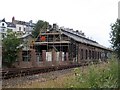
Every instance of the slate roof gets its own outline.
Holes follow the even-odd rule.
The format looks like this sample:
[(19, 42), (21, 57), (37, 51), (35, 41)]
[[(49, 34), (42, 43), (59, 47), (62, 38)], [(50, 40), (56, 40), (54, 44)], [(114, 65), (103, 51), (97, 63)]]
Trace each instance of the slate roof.
[(17, 38), (23, 39), (29, 36), (32, 36), (33, 38), (32, 34), (25, 34), (22, 36)]
[(16, 28), (16, 25), (10, 22), (5, 22), (7, 23), (7, 27), (11, 27)]
[(33, 23), (25, 22), (26, 27), (27, 26), (34, 27), (36, 25)]
[(106, 47), (101, 45), (97, 42), (90, 39), (86, 38), (83, 36), (77, 33), (75, 33), (71, 31), (63, 29), (59, 30), (61, 31), (61, 33), (69, 37), (78, 42), (79, 42), (90, 45), (101, 48), (103, 49), (112, 51), (112, 50)]
[(17, 24), (24, 25), (32, 27), (36, 26), (35, 25), (35, 23), (32, 23), (23, 21), (15, 20), (16, 25)]
[(15, 23), (9, 22), (3, 21), (5, 20), (0, 20), (0, 22), (5, 22), (7, 25), (7, 27), (11, 27), (16, 28), (16, 25), (14, 24), (26, 25), (28, 27), (29, 26), (30, 27), (34, 27), (35, 25), (35, 23), (32, 23), (23, 21), (15, 20)]

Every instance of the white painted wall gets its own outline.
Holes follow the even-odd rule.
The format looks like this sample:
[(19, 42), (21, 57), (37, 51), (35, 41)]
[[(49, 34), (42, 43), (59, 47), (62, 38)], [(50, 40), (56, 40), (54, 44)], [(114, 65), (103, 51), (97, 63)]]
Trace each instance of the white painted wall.
[[(31, 34), (31, 33), (33, 29), (33, 28), (25, 26), (27, 25), (16, 24), (16, 28), (12, 27), (7, 27), (7, 24), (4, 22), (1, 21), (0, 24), (0, 29), (1, 29), (2, 33), (6, 33), (7, 31), (7, 29), (12, 29), (13, 32), (18, 32), (19, 31), (23, 32), (23, 34), (27, 33), (30, 34)], [(2, 25), (4, 23), (4, 31), (2, 31), (3, 30)], [(21, 30), (19, 30), (19, 27), (21, 27)], [(25, 31), (24, 29), (25, 27)]]
[[(4, 22), (0, 22), (0, 25), (1, 33), (6, 33), (7, 29), (7, 24)], [(5, 26), (2, 25), (3, 23), (4, 25)], [(4, 30), (3, 31), (3, 29), (4, 29)]]
[(0, 22), (0, 26), (1, 28), (3, 23), (5, 28), (6, 26), (7, 28), (7, 24), (4, 22)]
[(16, 24), (16, 31), (20, 31), (19, 28), (20, 27), (21, 27), (21, 31), (24, 33), (25, 33), (24, 28), (26, 29), (26, 25), (24, 25)]

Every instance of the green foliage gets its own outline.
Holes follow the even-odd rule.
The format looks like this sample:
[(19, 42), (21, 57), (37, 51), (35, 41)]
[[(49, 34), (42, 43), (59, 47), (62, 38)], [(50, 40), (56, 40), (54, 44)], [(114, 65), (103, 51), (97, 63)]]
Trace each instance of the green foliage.
[(120, 59), (120, 20), (118, 18), (117, 21), (113, 24), (111, 26), (111, 30), (112, 30), (110, 34), (111, 42), (111, 43), (113, 46), (113, 48), (117, 54), (119, 59)]
[(20, 45), (20, 40), (16, 37), (15, 33), (11, 32), (10, 32), (6, 35), (8, 36), (3, 39), (3, 44), (2, 42), (3, 46), (2, 44), (3, 48), (3, 62), (7, 62), (9, 68), (10, 66), (11, 68), (13, 61), (14, 63), (17, 57), (17, 54), (19, 50), (17, 47)]
[(39, 35), (40, 31), (46, 31), (49, 25), (49, 23), (45, 21), (39, 20), (38, 21), (36, 25), (35, 24), (34, 31), (32, 33), (35, 38)]
[(73, 86), (71, 87), (74, 88), (117, 88), (118, 86), (118, 75), (119, 77), (118, 68), (118, 61), (114, 59), (115, 60), (110, 60), (104, 67), (100, 67), (96, 65), (92, 65), (88, 66), (86, 70), (84, 71), (83, 71), (79, 69), (75, 69), (75, 71), (74, 72), (78, 74), (76, 74), (76, 78), (74, 82), (75, 83), (72, 83), (69, 87)]

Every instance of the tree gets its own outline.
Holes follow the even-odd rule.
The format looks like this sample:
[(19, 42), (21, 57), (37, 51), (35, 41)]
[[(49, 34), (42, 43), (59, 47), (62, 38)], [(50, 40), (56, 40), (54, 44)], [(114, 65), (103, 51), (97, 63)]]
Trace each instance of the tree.
[(117, 55), (120, 60), (120, 19), (117, 19), (115, 23), (111, 25), (111, 30), (112, 30), (110, 34), (111, 42), (113, 48), (117, 54)]
[(32, 33), (35, 38), (39, 35), (40, 31), (46, 31), (49, 26), (49, 23), (45, 21), (39, 20), (38, 21), (36, 25), (35, 24), (34, 31)]
[(3, 46), (2, 44), (3, 48), (3, 62), (6, 62), (8, 67), (11, 67), (14, 62), (16, 61), (17, 57), (17, 53), (19, 52), (19, 48), (16, 48), (20, 45), (20, 41), (15, 34), (16, 33), (10, 32), (8, 33), (7, 34), (7, 38), (6, 36), (3, 40), (3, 44), (2, 42)]

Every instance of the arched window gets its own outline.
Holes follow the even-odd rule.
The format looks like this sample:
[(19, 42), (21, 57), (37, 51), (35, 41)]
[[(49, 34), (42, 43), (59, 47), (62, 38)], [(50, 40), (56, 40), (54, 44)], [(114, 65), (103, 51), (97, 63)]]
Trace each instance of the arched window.
[(86, 60), (88, 57), (88, 51), (86, 49)]
[(94, 51), (92, 51), (92, 59), (94, 59)]
[(98, 60), (99, 58), (99, 51), (98, 53)]
[(89, 50), (89, 59), (91, 59), (91, 50)]
[(81, 61), (83, 58), (83, 49), (81, 49)]

